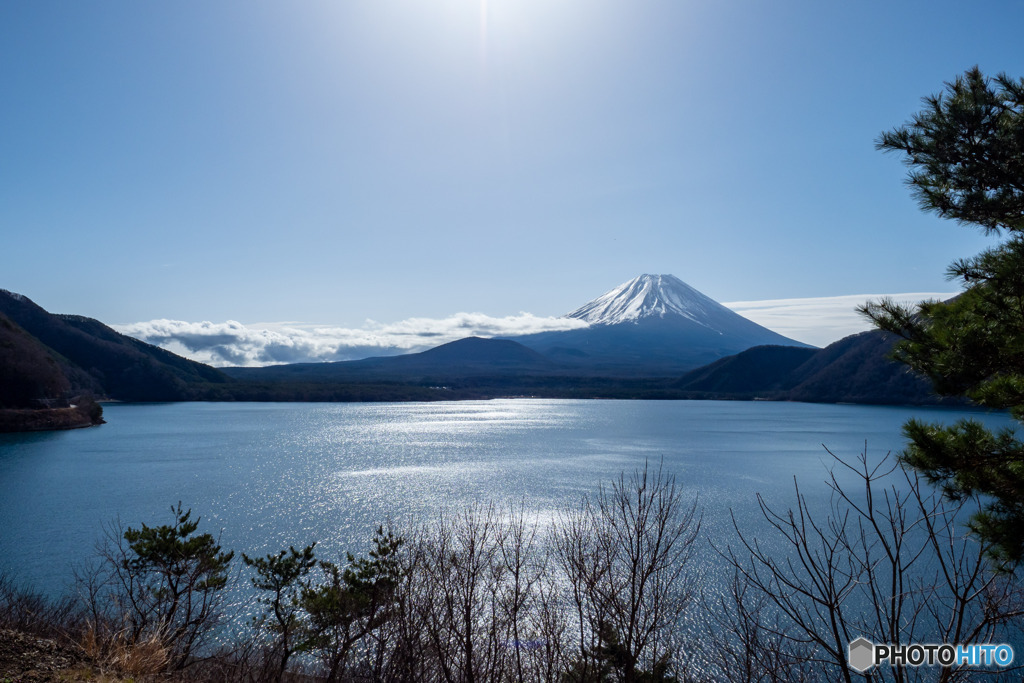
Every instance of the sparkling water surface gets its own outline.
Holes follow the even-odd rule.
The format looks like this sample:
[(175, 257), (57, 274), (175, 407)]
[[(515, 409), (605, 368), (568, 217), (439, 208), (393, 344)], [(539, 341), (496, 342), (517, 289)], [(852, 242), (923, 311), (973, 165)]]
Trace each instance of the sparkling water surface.
[(411, 520), (428, 521), (444, 511), (492, 501), (502, 509), (521, 504), (542, 527), (599, 486), (648, 463), (674, 475), (687, 500), (696, 498), (704, 516), (701, 561), (710, 574), (723, 570), (707, 542), (736, 544), (729, 510), (753, 536), (765, 532), (755, 494), (784, 510), (794, 503), (794, 476), (813, 507), (826, 509), (830, 492), (823, 483), (833, 462), (823, 446), (850, 459), (867, 448), (872, 459), (902, 448), (901, 424), (911, 416), (948, 423), (967, 415), (993, 426), (1010, 424), (1007, 415), (939, 409), (761, 402), (685, 401), (611, 401), (517, 399), (442, 403), (359, 404), (241, 403), (108, 404), (104, 408), (108, 423), (97, 428), (60, 432), (0, 436), (0, 572), (51, 595), (67, 589), (72, 564), (90, 557), (103, 525), (117, 519), (129, 526), (170, 522), (169, 507), (180, 501), (203, 519), (200, 529), (221, 535), (224, 547), (259, 555), (317, 541), (320, 556), (335, 559), (344, 551), (363, 553), (374, 527), (389, 520), (400, 527)]

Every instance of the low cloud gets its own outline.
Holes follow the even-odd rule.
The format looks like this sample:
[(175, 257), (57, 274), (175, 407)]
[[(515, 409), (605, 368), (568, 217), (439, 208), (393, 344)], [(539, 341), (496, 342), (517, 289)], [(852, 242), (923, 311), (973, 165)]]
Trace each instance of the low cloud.
[(873, 329), (871, 322), (855, 311), (857, 307), (869, 301), (876, 301), (882, 298), (889, 298), (901, 303), (912, 304), (927, 300), (947, 300), (957, 293), (935, 293), (866, 294), (825, 297), (728, 302), (723, 305), (757, 323), (787, 337), (813, 345), (823, 347), (846, 336)]
[(339, 361), (415, 352), (469, 336), (502, 337), (586, 327), (586, 323), (572, 319), (535, 316), (527, 313), (498, 318), (479, 313), (459, 313), (445, 319), (413, 318), (390, 324), (369, 321), (360, 329), (314, 326), (293, 323), (272, 323), (248, 326), (238, 322), (192, 322), (162, 319), (117, 326), (119, 332), (161, 347), (189, 358), (215, 366), (259, 366), (287, 363)]
[[(339, 361), (416, 352), (469, 336), (502, 337), (586, 327), (587, 323), (578, 320), (558, 317), (540, 317), (527, 313), (498, 318), (479, 313), (459, 313), (444, 319), (414, 318), (387, 324), (369, 321), (361, 328), (326, 327), (294, 323), (270, 323), (247, 325), (237, 322), (192, 322), (162, 319), (117, 326), (118, 331), (195, 360), (215, 366), (259, 366), (289, 363)], [(890, 295), (869, 294), (828, 297), (729, 302), (724, 305), (747, 318), (790, 338), (822, 347), (848, 335), (871, 329), (871, 323), (855, 312), (858, 305), (887, 296), (899, 302), (914, 303), (928, 299), (948, 299), (954, 293), (910, 293)]]

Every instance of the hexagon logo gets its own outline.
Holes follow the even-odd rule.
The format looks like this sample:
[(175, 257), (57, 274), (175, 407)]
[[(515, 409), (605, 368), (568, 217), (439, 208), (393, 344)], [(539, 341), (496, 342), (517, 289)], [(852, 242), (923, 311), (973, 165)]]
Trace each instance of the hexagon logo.
[(849, 643), (848, 650), (848, 663), (850, 667), (860, 673), (862, 673), (875, 665), (874, 650), (874, 645), (865, 638), (860, 637)]

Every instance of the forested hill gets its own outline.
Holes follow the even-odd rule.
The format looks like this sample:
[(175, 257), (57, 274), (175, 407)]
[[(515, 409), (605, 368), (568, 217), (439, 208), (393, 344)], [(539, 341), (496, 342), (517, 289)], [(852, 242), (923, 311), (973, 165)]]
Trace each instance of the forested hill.
[(71, 384), (66, 376), (61, 363), (50, 350), (5, 315), (0, 312), (0, 367), (3, 379), (0, 383), (0, 408), (17, 408), (30, 406), (35, 399), (64, 397), (71, 391)]
[(219, 370), (181, 357), (160, 348), (123, 335), (96, 320), (80, 316), (51, 314), (24, 296), (0, 289), (0, 313), (3, 317), (3, 368), (17, 368), (18, 384), (3, 382), (4, 398), (9, 408), (24, 404), (26, 395), (31, 399), (61, 398), (67, 394), (85, 393), (127, 401), (162, 401), (187, 400), (198, 397), (197, 386), (222, 383), (230, 380)]
[(892, 335), (879, 331), (869, 331), (844, 338), (822, 349), (803, 349), (773, 346), (756, 347), (685, 374), (675, 385), (676, 389), (693, 397), (744, 399), (756, 398), (831, 403), (906, 404), (931, 404), (964, 403), (936, 396), (928, 380), (914, 374), (904, 365), (890, 359), (889, 354), (896, 340)]

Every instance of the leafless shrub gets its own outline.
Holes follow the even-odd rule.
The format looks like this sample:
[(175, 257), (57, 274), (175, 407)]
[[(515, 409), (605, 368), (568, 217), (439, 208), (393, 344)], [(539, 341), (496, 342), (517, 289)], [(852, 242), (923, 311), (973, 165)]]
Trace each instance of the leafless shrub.
[[(796, 680), (810, 672), (819, 680), (853, 680), (861, 677), (847, 666), (848, 644), (861, 635), (878, 644), (1001, 642), (1020, 630), (1023, 604), (1020, 583), (987, 560), (985, 547), (967, 535), (962, 523), (977, 500), (950, 501), (924, 485), (915, 474), (886, 459), (871, 465), (865, 451), (852, 464), (834, 455), (836, 466), (828, 483), (832, 491), (831, 508), (826, 516), (814, 515), (797, 486), (795, 508), (780, 513), (759, 497), (762, 514), (787, 552), (773, 554), (757, 539), (738, 527), (739, 548), (728, 548), (721, 553), (738, 575), (738, 592), (733, 621), (727, 630), (732, 650), (752, 665), (750, 673), (736, 680), (774, 680), (768, 672), (772, 668), (786, 680)], [(949, 669), (878, 666), (864, 674), (869, 680), (902, 682), (935, 678), (941, 681), (965, 680), (980, 672), (964, 665)], [(836, 471), (855, 475), (856, 486), (843, 486)], [(791, 654), (782, 662), (771, 658), (778, 649)], [(1019, 671), (1006, 674), (1019, 679)]]
[(770, 610), (770, 603), (764, 595), (754, 591), (750, 585), (737, 571), (733, 576), (725, 592), (709, 591), (702, 593), (699, 620), (707, 637), (696, 644), (698, 650), (695, 654), (699, 660), (697, 680), (728, 681), (732, 683), (813, 683), (819, 679), (808, 663), (811, 658), (811, 648), (807, 643), (784, 637), (780, 617)]
[(561, 627), (553, 588), (547, 585), (547, 554), (538, 538), (538, 527), (528, 522), (521, 506), (503, 516), (494, 505), (479, 505), (441, 516), (431, 523), (405, 531), (388, 619), (363, 646), (362, 664), (348, 673), (355, 680), (418, 681), (558, 681)]
[(514, 621), (523, 613), (527, 585), (532, 581), (525, 574), (526, 563), (525, 548), (513, 541), (493, 505), (472, 507), (453, 515), (443, 515), (420, 540), (418, 569), (419, 597), (418, 613), (421, 619), (429, 655), (437, 669), (438, 679), (444, 681), (505, 681), (509, 673), (522, 664), (517, 639), (525, 624)]
[(0, 627), (44, 637), (59, 637), (76, 632), (83, 622), (82, 616), (74, 599), (66, 597), (51, 599), (36, 591), (19, 586), (12, 580), (6, 577), (0, 577)]
[(568, 604), (572, 611), (575, 644), (573, 662), (567, 674), (570, 680), (591, 681), (614, 675), (616, 680), (633, 681), (645, 675), (659, 681), (680, 667), (678, 642), (680, 620), (693, 595), (693, 587), (685, 571), (692, 554), (701, 524), (696, 501), (687, 506), (673, 478), (659, 469), (652, 475), (646, 466), (627, 477), (623, 475), (609, 487), (602, 487), (593, 499), (586, 498), (579, 509), (565, 515), (557, 533), (557, 553), (560, 566), (568, 582)]

